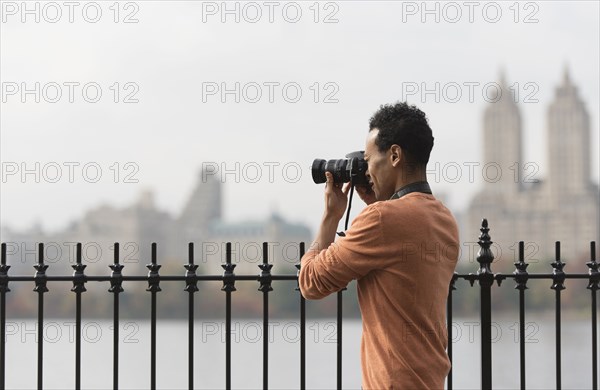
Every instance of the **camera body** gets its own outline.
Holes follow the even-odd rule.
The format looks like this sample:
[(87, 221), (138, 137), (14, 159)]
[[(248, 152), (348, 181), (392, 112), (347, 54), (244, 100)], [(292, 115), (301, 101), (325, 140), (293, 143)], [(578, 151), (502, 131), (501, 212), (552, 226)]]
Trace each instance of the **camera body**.
[(366, 176), (366, 172), (368, 167), (367, 163), (364, 159), (364, 151), (358, 151), (347, 154), (345, 159), (335, 159), (331, 160), (317, 159), (314, 160), (311, 168), (313, 181), (317, 184), (326, 182), (325, 172), (331, 172), (335, 183), (343, 183), (351, 181), (356, 186), (369, 187), (368, 180)]

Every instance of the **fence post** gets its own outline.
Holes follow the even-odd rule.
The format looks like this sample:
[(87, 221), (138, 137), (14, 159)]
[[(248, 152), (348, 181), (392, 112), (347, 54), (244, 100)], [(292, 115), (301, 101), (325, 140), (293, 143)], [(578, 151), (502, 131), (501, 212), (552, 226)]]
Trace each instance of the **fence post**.
[(491, 326), (491, 287), (494, 281), (494, 275), (490, 267), (494, 257), (490, 247), (492, 243), (489, 233), (488, 222), (484, 217), (480, 230), (481, 232), (478, 243), (480, 247), (477, 257), (477, 261), (479, 264), (479, 269), (477, 273), (480, 287), (481, 341), (481, 389), (492, 389), (492, 373)]

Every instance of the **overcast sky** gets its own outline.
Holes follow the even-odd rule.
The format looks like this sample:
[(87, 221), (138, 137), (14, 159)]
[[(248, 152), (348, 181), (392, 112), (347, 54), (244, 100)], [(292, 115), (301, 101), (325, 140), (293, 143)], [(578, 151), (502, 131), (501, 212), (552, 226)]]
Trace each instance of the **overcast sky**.
[[(112, 2), (75, 2), (73, 6), (58, 3), (28, 2), (28, 12), (20, 2), (3, 2), (0, 31), (1, 131), (2, 190), (0, 224), (23, 230), (37, 221), (48, 230), (60, 229), (102, 202), (122, 207), (133, 203), (145, 188), (154, 191), (158, 207), (177, 215), (196, 184), (202, 164), (230, 172), (224, 177), (224, 207), (227, 220), (261, 219), (275, 209), (289, 220), (305, 223), (315, 232), (323, 209), (323, 186), (311, 183), (310, 166), (314, 158), (343, 158), (346, 153), (363, 149), (369, 118), (381, 104), (405, 99), (426, 111), (436, 140), (429, 168), (438, 172), (429, 176), (434, 193), (442, 194), (455, 212), (462, 211), (483, 183), (481, 165), (470, 172), (468, 166), (482, 160), (482, 115), (502, 69), (523, 117), (524, 161), (540, 167), (535, 178), (543, 178), (547, 170), (546, 112), (567, 66), (591, 117), (592, 179), (598, 183), (599, 55), (599, 2), (591, 1), (427, 3), (427, 11), (421, 2), (228, 2), (226, 11), (220, 2), (162, 1)], [(39, 184), (34, 173), (21, 176), (23, 168), (39, 172)], [(353, 210), (363, 208), (357, 198)]]

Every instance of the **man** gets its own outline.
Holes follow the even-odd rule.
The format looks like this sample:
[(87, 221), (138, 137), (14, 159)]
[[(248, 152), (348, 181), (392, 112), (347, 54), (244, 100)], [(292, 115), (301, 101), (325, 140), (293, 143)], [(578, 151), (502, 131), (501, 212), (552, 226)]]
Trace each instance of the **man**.
[(433, 136), (424, 113), (415, 107), (402, 103), (381, 106), (371, 119), (365, 150), (365, 159), (368, 165), (367, 177), (371, 188), (357, 188), (357, 192), (367, 205), (355, 219), (350, 229), (334, 243), (336, 228), (346, 209), (349, 184), (342, 189), (340, 184), (334, 184), (332, 173), (326, 172), (325, 209), (317, 237), (301, 260), (299, 283), (302, 294), (307, 299), (319, 299), (342, 289), (353, 279), (357, 279), (357, 290), (363, 325), (361, 348), (362, 389), (442, 389), (451, 365), (447, 355), (446, 303), (449, 285), (458, 258), (459, 244), (457, 224), (450, 211), (432, 195), (426, 179), (426, 167), (433, 144)]

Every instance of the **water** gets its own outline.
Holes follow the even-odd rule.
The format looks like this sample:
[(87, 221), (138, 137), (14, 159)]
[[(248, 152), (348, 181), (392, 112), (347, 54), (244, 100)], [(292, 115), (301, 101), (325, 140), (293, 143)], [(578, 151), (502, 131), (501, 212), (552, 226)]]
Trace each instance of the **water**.
[[(31, 389), (36, 387), (37, 348), (35, 320), (7, 320), (6, 345), (6, 384), (8, 389)], [(74, 322), (66, 319), (49, 320), (44, 324), (44, 387), (48, 389), (73, 388), (75, 359)], [(262, 388), (262, 320), (234, 320), (232, 324), (232, 387), (242, 389)], [(163, 389), (187, 389), (187, 321), (161, 321), (157, 324), (157, 387)], [(112, 387), (112, 322), (103, 320), (84, 320), (82, 350), (82, 389), (106, 389)], [(120, 389), (150, 388), (150, 322), (126, 320), (120, 324)], [(225, 327), (222, 320), (196, 322), (195, 331), (195, 386), (199, 389), (225, 388)], [(299, 321), (279, 320), (273, 319), (270, 328), (271, 340), (269, 352), (269, 387), (280, 389), (294, 389), (300, 386), (299, 367)], [(336, 335), (335, 320), (331, 319), (307, 320), (307, 388), (336, 388)], [(527, 387), (533, 389), (555, 388), (555, 364), (554, 325), (552, 317), (532, 317), (527, 320), (526, 336), (527, 346)], [(591, 326), (588, 320), (563, 320), (563, 332), (562, 383), (564, 388), (591, 388)], [(453, 325), (454, 343), (454, 387), (462, 389), (479, 388), (480, 351), (478, 319), (456, 318)], [(494, 320), (493, 332), (493, 383), (495, 388), (519, 388), (519, 360), (518, 325), (510, 319)], [(360, 370), (359, 353), (361, 326), (360, 320), (346, 320), (343, 329), (343, 388), (360, 389)]]

